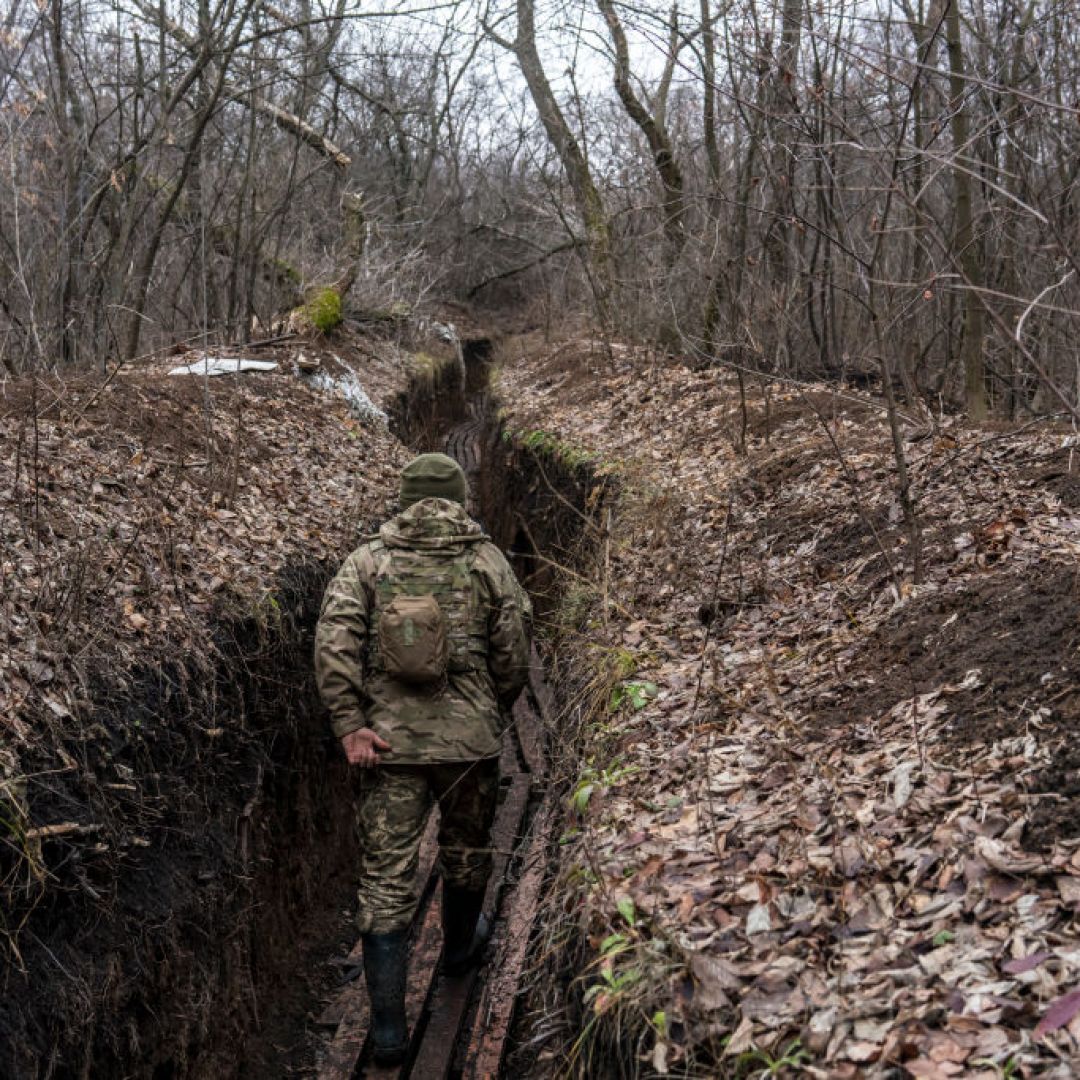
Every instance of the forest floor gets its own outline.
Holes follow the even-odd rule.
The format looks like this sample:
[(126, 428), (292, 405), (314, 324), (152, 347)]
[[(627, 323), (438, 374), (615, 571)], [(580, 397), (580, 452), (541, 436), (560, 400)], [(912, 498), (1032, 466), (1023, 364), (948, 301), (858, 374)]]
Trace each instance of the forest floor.
[(566, 684), (584, 688), (568, 708), (586, 721), (585, 757), (570, 797), (579, 825), (564, 840), (565, 913), (586, 936), (584, 1036), (574, 1041), (568, 1060), (585, 1069), (607, 1043), (629, 1048), (643, 1073), (760, 1075), (963, 1077), (1074, 1076), (1080, 1067), (1080, 755), (1076, 738), (1080, 704), (1080, 439), (1057, 423), (974, 428), (952, 419), (902, 425), (922, 536), (924, 576), (916, 586), (887, 421), (880, 401), (836, 386), (794, 387), (747, 378), (746, 453), (735, 452), (743, 420), (735, 376), (636, 350), (575, 339), (554, 346), (526, 336), (504, 347), (496, 390), (518, 443), (616, 480), (620, 493), (610, 519), (593, 518), (599, 558), (563, 603), (586, 617), (583, 632), (563, 643)]
[[(64, 721), (85, 699), (93, 676), (107, 671), (117, 676), (153, 655), (167, 657), (192, 646), (225, 607), (247, 612), (287, 563), (337, 558), (361, 522), (381, 515), (394, 494), (405, 451), (381, 423), (353, 414), (345, 397), (298, 370), (302, 341), (271, 348), (209, 350), (278, 364), (275, 370), (214, 377), (170, 376), (168, 372), (203, 358), (199, 351), (124, 369), (104, 384), (100, 375), (0, 384), (0, 489), (7, 497), (0, 520), (3, 590), (0, 624), (6, 646), (0, 653), (0, 712), (11, 719), (14, 748), (41, 735), (18, 720), (29, 712)], [(409, 351), (357, 337), (332, 349), (307, 346), (307, 355), (321, 358), (319, 379), (362, 369), (374, 410), (405, 388), (410, 374)]]
[[(1059, 424), (974, 428), (950, 419), (904, 426), (923, 539), (924, 581), (911, 583), (911, 549), (882, 405), (867, 394), (748, 380), (744, 454), (734, 446), (744, 421), (731, 373), (582, 339), (507, 338), (494, 387), (518, 455), (585, 472), (617, 493), (566, 513), (585, 515), (595, 562), (577, 565), (550, 625), (564, 690), (564, 725), (549, 732), (556, 758), (570, 771), (560, 891), (542, 914), (564, 931), (569, 920), (586, 949), (578, 990), (586, 1011), (580, 1027), (520, 1029), (534, 1076), (564, 1068), (596, 1075), (603, 1057), (646, 1075), (1074, 1076), (1080, 1063), (1080, 450), (1076, 437)], [(257, 351), (276, 371), (205, 380), (166, 373), (190, 356), (101, 378), (0, 384), (0, 883), (23, 907), (24, 926), (1, 924), (0, 1075), (23, 1075), (35, 1053), (86, 1054), (97, 1065), (151, 1048), (181, 1076), (187, 1048), (214, 1035), (224, 1055), (261, 1012), (247, 978), (281, 984), (296, 948), (295, 1005), (264, 1001), (262, 1037), (253, 1045), (268, 1074), (305, 1069), (313, 1052), (308, 1013), (337, 977), (325, 960), (349, 938), (342, 919), (352, 852), (344, 842), (319, 878), (305, 876), (305, 844), (346, 832), (330, 804), (347, 797), (348, 780), (329, 747), (313, 755), (307, 633), (299, 614), (288, 668), (266, 643), (292, 613), (282, 609), (281, 576), (299, 565), (330, 573), (360, 531), (393, 508), (397, 472), (410, 453), (354, 393), (353, 403), (303, 369), (358, 375), (374, 406), (389, 409), (420, 370), (428, 339), (402, 344), (357, 334)], [(175, 1005), (176, 1045), (155, 1044), (157, 999), (139, 997), (145, 973), (188, 971), (194, 1001), (185, 1028)], [(214, 933), (251, 910), (244, 888), (266, 888), (253, 958), (203, 955)], [(241, 694), (213, 663), (229, 660), (221, 629), (254, 622), (244, 656), (258, 672)], [(323, 944), (294, 941), (299, 915), (332, 889)], [(254, 868), (238, 821), (255, 811)], [(288, 851), (274, 846), (274, 828), (300, 821)], [(161, 696), (144, 703), (145, 672), (159, 671)], [(97, 1027), (60, 1034), (66, 1016)]]

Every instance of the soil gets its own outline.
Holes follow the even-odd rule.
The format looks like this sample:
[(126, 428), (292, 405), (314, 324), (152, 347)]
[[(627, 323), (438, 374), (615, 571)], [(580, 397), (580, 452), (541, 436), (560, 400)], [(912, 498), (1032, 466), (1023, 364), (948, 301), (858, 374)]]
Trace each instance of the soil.
[(238, 1080), (268, 1080), (272, 1077), (312, 1075), (327, 1042), (327, 1030), (317, 1025), (317, 1018), (346, 980), (364, 977), (348, 956), (356, 938), (356, 928), (353, 916), (354, 874), (347, 872), (334, 881), (329, 893), (339, 900), (338, 906), (316, 911), (303, 928), (307, 944), (301, 951), (294, 971), (273, 989), (259, 1009), (256, 1023), (247, 1041)]
[(770, 550), (790, 550), (816, 540), (812, 553), (808, 556), (820, 578), (829, 578), (842, 571), (855, 558), (873, 553), (880, 556), (866, 567), (864, 573), (881, 572), (886, 568), (880, 553), (892, 554), (901, 532), (889, 521), (887, 509), (875, 509), (851, 520), (849, 510), (844, 509), (842, 522), (832, 524), (825, 510), (818, 509), (762, 516), (760, 520), (761, 534), (770, 538)]
[[(1080, 448), (1073, 445), (1060, 445), (1051, 451), (1032, 455), (1018, 463), (1023, 466), (1020, 476), (1033, 487), (1048, 490), (1055, 494), (1065, 508), (1074, 508), (1080, 505)], [(1061, 428), (1061, 441), (1066, 444), (1070, 436), (1065, 429)]]
[[(918, 496), (923, 538), (923, 583), (910, 594), (911, 547), (899, 505), (888, 425), (879, 411), (859, 413), (818, 396), (828, 427), (787, 388), (776, 387), (766, 416), (755, 381), (748, 382), (748, 454), (730, 446), (739, 415), (735, 378), (673, 366), (659, 380), (644, 349), (635, 372), (611, 363), (590, 385), (580, 346), (504, 364), (498, 386), (514, 431), (542, 430), (618, 464), (628, 489), (616, 519), (608, 581), (623, 610), (585, 624), (584, 642), (568, 637), (558, 683), (575, 716), (596, 717), (585, 729), (589, 763), (616, 761), (623, 775), (592, 799), (579, 840), (568, 834), (561, 852), (560, 900), (544, 917), (553, 971), (511, 1068), (525, 1076), (542, 1075), (560, 1038), (543, 1038), (562, 1015), (577, 1069), (598, 1076), (640, 1072), (654, 1034), (637, 1023), (638, 1042), (624, 1046), (622, 1036), (654, 1008), (693, 1022), (670, 1041), (704, 1055), (729, 1033), (753, 1030), (774, 1050), (808, 1029), (797, 1030), (835, 966), (874, 973), (854, 1001), (836, 1000), (837, 1011), (863, 1017), (880, 974), (879, 1012), (912, 1017), (870, 1071), (898, 1073), (920, 1053), (935, 1061), (938, 1032), (958, 1012), (967, 951), (977, 940), (985, 966), (973, 980), (1010, 959), (1003, 944), (1025, 934), (1025, 952), (1056, 947), (1057, 936), (1035, 942), (1008, 899), (983, 895), (979, 872), (995, 852), (1053, 846), (1055, 866), (1070, 858), (1080, 826), (1080, 753), (1072, 750), (1080, 696), (1076, 520), (1059, 505), (1069, 490), (1058, 432), (1039, 427), (972, 429), (946, 417), (931, 432), (905, 427), (904, 447)], [(648, 914), (648, 934), (714, 960), (726, 973), (696, 1011), (706, 976), (692, 967), (685, 1001), (673, 995), (671, 968), (645, 974), (625, 1010), (598, 985), (578, 1013), (584, 972), (619, 970), (601, 943), (630, 936), (613, 900), (622, 893)], [(613, 720), (576, 688), (597, 675), (603, 651), (639, 657), (660, 690), (656, 703)], [(859, 897), (909, 897), (916, 882), (922, 895), (903, 912), (890, 900), (885, 930), (868, 944), (857, 967), (835, 926), (867, 927), (850, 918)], [(1041, 906), (1054, 936), (1070, 917), (1072, 877), (1056, 885), (1015, 872), (1009, 884)], [(1028, 1015), (1000, 1022), (1013, 1053), (1048, 1003), (1073, 986), (1064, 972), (1060, 986), (1016, 991)], [(900, 717), (872, 725), (914, 694), (930, 694), (935, 707), (918, 741)], [(913, 877), (889, 856), (869, 866), (876, 839), (857, 849), (851, 815), (887, 848), (925, 861)], [(941, 940), (956, 939), (957, 976), (927, 978), (921, 957)], [(833, 1063), (818, 1063), (822, 1076), (859, 1074), (864, 1046), (847, 1057), (846, 1038), (834, 1028)], [(813, 972), (813, 990), (801, 998), (769, 970), (795, 956)], [(779, 928), (772, 905), (783, 891), (807, 889), (805, 915)], [(728, 969), (749, 956), (764, 976), (752, 990)], [(696, 690), (714, 641), (709, 696), (716, 713), (705, 713)], [(881, 973), (880, 949), (906, 952), (895, 977)], [(722, 1063), (695, 1056), (693, 1075), (714, 1075)], [(793, 1012), (788, 1034), (774, 1013), (787, 1002)], [(816, 854), (791, 860), (800, 838)], [(735, 518), (716, 497), (734, 491)], [(632, 956), (635, 974), (648, 965), (644, 949)], [(816, 799), (804, 820), (790, 808)], [(907, 777), (928, 788), (902, 795)], [(585, 867), (602, 885), (579, 886)], [(698, 624), (717, 625), (703, 645)], [(827, 731), (801, 723), (807, 710)], [(690, 1057), (667, 1065), (680, 1076)], [(964, 900), (962, 924), (949, 905)], [(561, 931), (560, 906), (574, 929)], [(710, 806), (701, 791), (721, 793)]]
[(979, 669), (983, 683), (977, 688), (950, 695), (950, 720), (941, 734), (952, 752), (1026, 734), (1034, 725), (1057, 750), (1053, 763), (1029, 780), (1030, 791), (1055, 793), (1060, 797), (1038, 802), (1025, 834), (1025, 842), (1046, 848), (1054, 839), (1080, 836), (1080, 750), (1073, 744), (1080, 715), (1080, 571), (1073, 565), (1047, 564), (992, 574), (961, 592), (934, 595), (912, 604), (879, 627), (845, 681), (854, 694), (848, 696), (842, 709), (820, 713), (818, 719), (831, 726), (849, 722), (851, 717), (878, 716), (904, 698), (949, 684), (959, 685), (971, 669)]
[(1080, 506), (1080, 473), (1071, 469), (1067, 451), (1061, 451), (1061, 463), (1038, 469), (1030, 477), (1033, 482), (1055, 493), (1066, 508)]
[(1031, 793), (1043, 793), (1054, 797), (1038, 803), (1029, 820), (1024, 833), (1025, 844), (1033, 848), (1049, 850), (1057, 839), (1070, 839), (1080, 835), (1080, 747), (1066, 743), (1060, 747), (1055, 761), (1036, 775), (1028, 785)]
[[(25, 913), (24, 971), (8, 968), (0, 1003), (0, 1076), (33, 1076), (50, 1057), (77, 1073), (92, 1067), (94, 1077), (129, 1076), (134, 1062), (154, 1077), (234, 1076), (240, 1048), (253, 1036), (255, 1049), (245, 1060), (277, 1062), (304, 1042), (304, 1024), (280, 1020), (279, 998), (290, 1001), (289, 1012), (304, 1019), (321, 989), (311, 943), (335, 939), (326, 929), (349, 903), (355, 855), (349, 806), (352, 779), (326, 733), (309, 672), (312, 630), (327, 570), (299, 566), (280, 579), (281, 625), (275, 634), (241, 622), (220, 631), (220, 664), (196, 681), (180, 667), (146, 670), (124, 688), (96, 691), (96, 725), (73, 755), (85, 756), (85, 771), (41, 778), (34, 809), (49, 818), (62, 810), (105, 823), (109, 843), (91, 851), (59, 839), (44, 846), (53, 888)], [(146, 785), (141, 795), (131, 783), (121, 817), (109, 805), (115, 777), (136, 777)], [(193, 716), (221, 728), (212, 742), (191, 722)], [(279, 1064), (268, 1065), (257, 1076), (285, 1075)], [(295, 976), (305, 969), (317, 973), (311, 986)], [(66, 978), (40, 977), (60, 964)]]

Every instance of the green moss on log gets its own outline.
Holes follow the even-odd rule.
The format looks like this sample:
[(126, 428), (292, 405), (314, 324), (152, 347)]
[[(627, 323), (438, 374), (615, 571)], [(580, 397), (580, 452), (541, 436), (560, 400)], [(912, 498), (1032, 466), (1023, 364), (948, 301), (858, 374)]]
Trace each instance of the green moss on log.
[(316, 290), (309, 296), (303, 308), (304, 314), (314, 329), (320, 333), (327, 334), (337, 327), (342, 321), (343, 316), (341, 295), (334, 289), (329, 287)]

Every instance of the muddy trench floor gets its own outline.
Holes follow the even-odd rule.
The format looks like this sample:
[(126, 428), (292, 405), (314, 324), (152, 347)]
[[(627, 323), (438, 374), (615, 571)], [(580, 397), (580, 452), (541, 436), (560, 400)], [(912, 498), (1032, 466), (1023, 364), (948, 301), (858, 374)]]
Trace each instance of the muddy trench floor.
[(258, 1027), (249, 1038), (238, 1075), (246, 1079), (316, 1075), (321, 1080), (342, 1080), (355, 1076), (380, 1077), (493, 1076), (513, 1043), (514, 1007), (539, 894), (547, 869), (547, 849), (554, 817), (542, 778), (543, 762), (537, 722), (541, 696), (548, 693), (535, 657), (532, 684), (515, 708), (516, 733), (505, 740), (499, 808), (493, 830), (495, 865), (484, 908), (494, 929), (480, 969), (452, 980), (437, 973), (441, 950), (439, 883), (434, 869), (438, 812), (434, 809), (422, 843), (417, 887), (421, 898), (412, 933), (407, 993), (411, 1047), (409, 1061), (404, 1069), (379, 1070), (369, 1064), (367, 1001), (360, 946), (354, 924), (353, 882), (345, 874), (333, 889), (334, 903), (313, 915), (302, 931), (306, 944), (295, 974), (258, 1005)]

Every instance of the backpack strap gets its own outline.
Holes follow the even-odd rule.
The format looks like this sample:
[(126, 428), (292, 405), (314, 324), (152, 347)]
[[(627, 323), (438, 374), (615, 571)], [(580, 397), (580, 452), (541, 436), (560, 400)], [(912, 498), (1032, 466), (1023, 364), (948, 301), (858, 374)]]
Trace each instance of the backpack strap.
[(378, 625), (381, 608), (378, 583), (390, 571), (389, 552), (381, 538), (376, 534), (366, 541), (372, 560), (374, 570), (371, 586), (374, 602), (369, 612), (367, 639), (364, 660), (365, 669), (370, 672), (381, 671), (381, 666), (378, 645)]
[(470, 544), (460, 561), (469, 594), (468, 608), (464, 613), (463, 638), (460, 643), (463, 670), (486, 670), (488, 652), (487, 621), (481, 609), (476, 587), (473, 582), (473, 573), (480, 551), (480, 544)]

